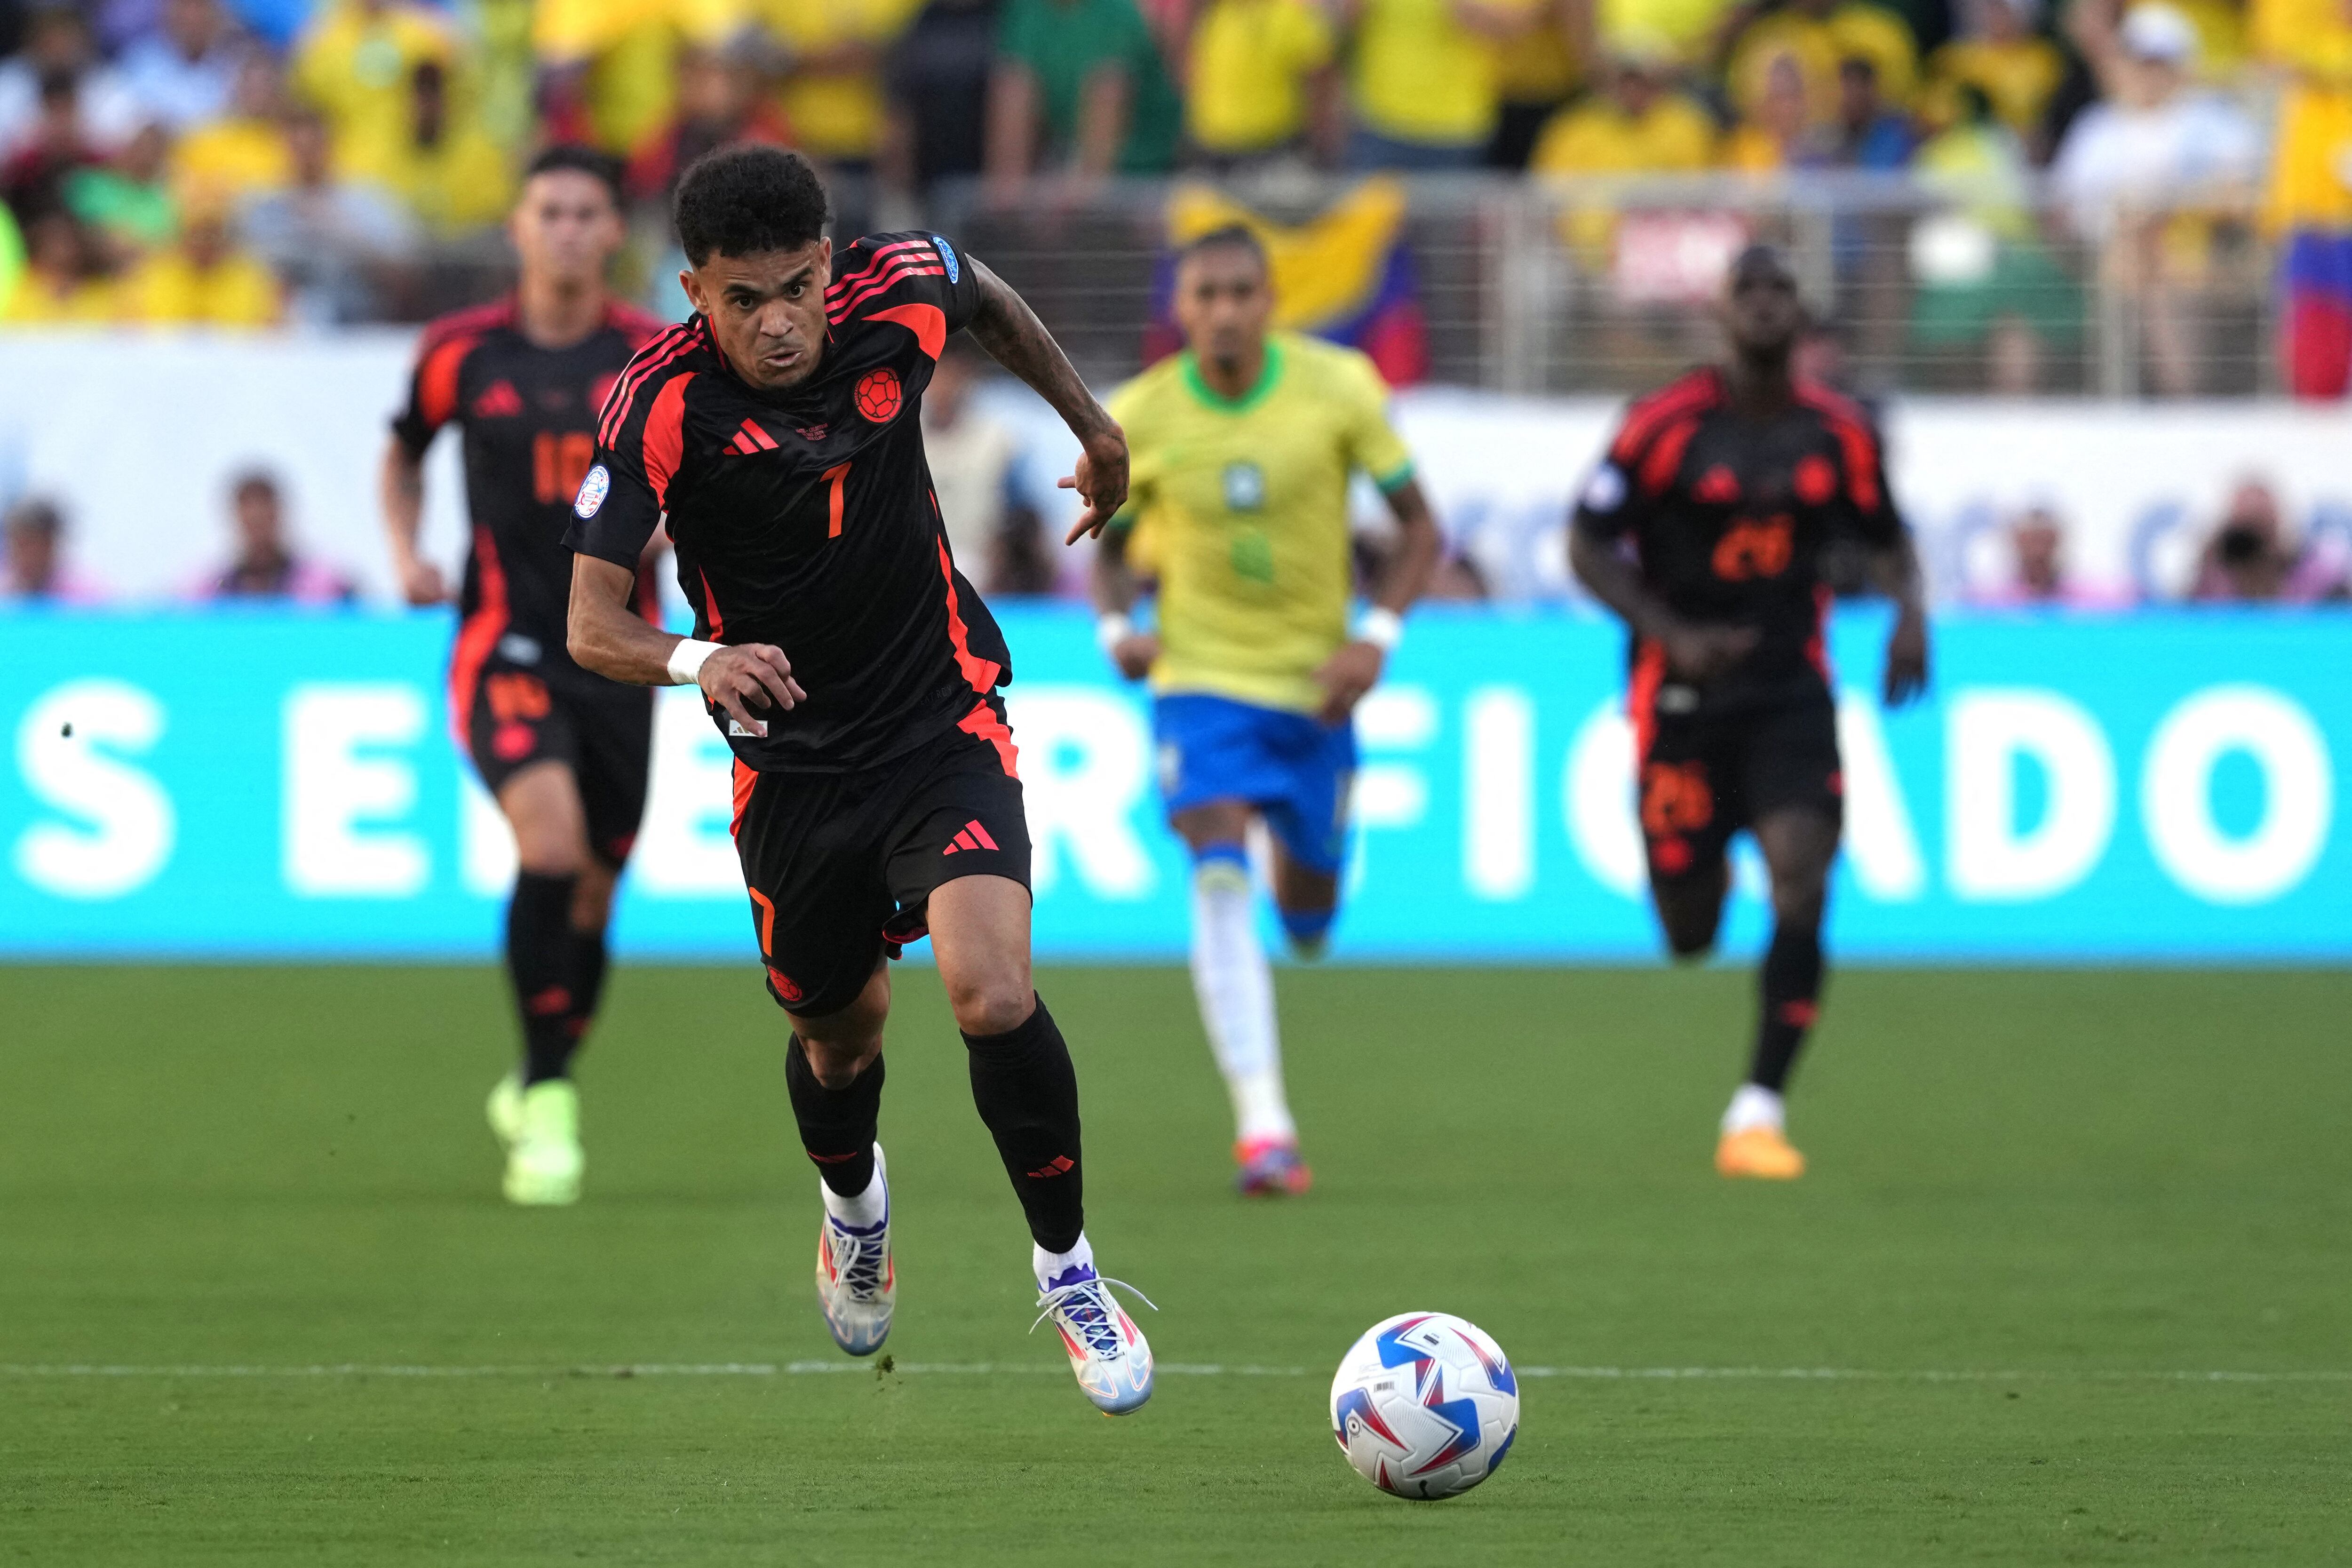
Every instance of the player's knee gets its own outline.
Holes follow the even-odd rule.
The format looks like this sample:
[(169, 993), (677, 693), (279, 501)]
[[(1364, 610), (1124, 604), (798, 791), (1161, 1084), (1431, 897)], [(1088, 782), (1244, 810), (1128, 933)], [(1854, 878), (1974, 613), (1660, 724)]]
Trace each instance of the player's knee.
[(959, 977), (949, 984), (949, 999), (960, 1030), (969, 1036), (992, 1036), (1009, 1033), (1025, 1022), (1035, 1006), (1034, 994), (1026, 973), (1007, 970), (980, 975)]
[(1772, 901), (1777, 922), (1796, 924), (1818, 923), (1823, 916), (1826, 894), (1826, 868), (1807, 868), (1786, 874), (1776, 874), (1772, 880)]
[(848, 1088), (880, 1052), (881, 1041), (878, 1034), (865, 1039), (841, 1036), (828, 1040), (802, 1034), (802, 1045), (813, 1076), (824, 1089), (835, 1090)]
[(592, 858), (579, 874), (572, 907), (571, 922), (574, 930), (583, 931), (602, 931), (608, 922), (615, 887), (615, 878), (612, 870)]

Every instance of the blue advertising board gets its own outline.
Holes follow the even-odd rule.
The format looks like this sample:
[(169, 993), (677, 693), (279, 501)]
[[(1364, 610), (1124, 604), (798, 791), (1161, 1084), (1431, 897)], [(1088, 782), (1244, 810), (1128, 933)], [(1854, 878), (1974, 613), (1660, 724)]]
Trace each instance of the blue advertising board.
[[(1831, 942), (1845, 958), (1935, 962), (2340, 962), (2352, 957), (2352, 839), (2337, 818), (2336, 758), (2352, 756), (2352, 616), (2319, 612), (1952, 616), (1938, 624), (1931, 698), (1892, 713), (1874, 700), (1884, 616), (1862, 608), (1835, 621), (1849, 836), (1832, 896)], [(512, 841), (450, 742), (442, 674), (450, 630), (444, 616), (262, 612), (131, 616), (0, 616), (0, 957), (479, 958), (494, 951)], [(1631, 735), (1621, 710), (1622, 638), (1611, 622), (1570, 613), (1432, 609), (1417, 614), (1387, 681), (1361, 709), (1355, 840), (1334, 956), (1362, 961), (1624, 961), (1655, 952), (1632, 810)], [(1148, 700), (1106, 670), (1083, 611), (1024, 605), (1003, 613), (1019, 677), (1009, 694), (1036, 848), (1037, 951), (1047, 958), (1171, 958), (1186, 945), (1186, 864), (1158, 813)], [(688, 691), (663, 696), (651, 803), (616, 920), (624, 954), (751, 962), (751, 921), (729, 842), (728, 753)], [(1766, 933), (1759, 867), (1741, 851), (1726, 950), (1752, 952)]]

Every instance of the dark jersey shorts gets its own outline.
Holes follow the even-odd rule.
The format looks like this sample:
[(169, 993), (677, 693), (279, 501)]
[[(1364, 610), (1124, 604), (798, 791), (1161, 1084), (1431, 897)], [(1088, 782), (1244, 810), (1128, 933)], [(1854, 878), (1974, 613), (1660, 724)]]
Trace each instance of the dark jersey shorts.
[(1843, 779), (1833, 699), (1824, 681), (1788, 683), (1776, 692), (1731, 704), (1704, 702), (1691, 688), (1662, 679), (1663, 657), (1638, 657), (1630, 701), (1637, 747), (1638, 810), (1652, 882), (1715, 874), (1733, 835), (1780, 811), (1804, 808), (1843, 824)]
[(469, 692), (461, 686), (451, 694), (460, 736), (486, 787), (495, 795), (517, 773), (539, 762), (560, 762), (571, 769), (583, 804), (590, 848), (603, 862), (618, 870), (629, 858), (644, 814), (650, 767), (654, 693), (650, 688), (631, 687), (589, 676), (551, 684), (537, 671), (493, 658), (479, 668)]
[(991, 699), (962, 724), (902, 756), (867, 768), (831, 773), (761, 772), (739, 760), (735, 769), (735, 836), (770, 991), (781, 1005), (803, 1016), (824, 1016), (855, 1002), (881, 960), (928, 933), (928, 899), (940, 884), (969, 875), (994, 875), (1029, 885), (1031, 848), (1014, 752), (1000, 700)]

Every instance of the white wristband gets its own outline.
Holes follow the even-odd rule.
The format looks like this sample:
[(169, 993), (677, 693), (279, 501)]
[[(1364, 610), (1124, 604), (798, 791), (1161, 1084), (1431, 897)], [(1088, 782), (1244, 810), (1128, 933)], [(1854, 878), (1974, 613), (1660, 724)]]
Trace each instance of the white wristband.
[(1111, 652), (1118, 643), (1134, 634), (1135, 626), (1130, 616), (1123, 612), (1111, 612), (1099, 616), (1097, 624), (1096, 636), (1099, 647), (1107, 654)]
[(693, 685), (698, 683), (698, 672), (704, 662), (724, 646), (716, 643), (686, 638), (678, 642), (670, 652), (667, 663), (667, 668), (673, 685)]
[(1403, 617), (1397, 612), (1381, 606), (1376, 606), (1365, 612), (1359, 621), (1356, 635), (1358, 640), (1370, 644), (1385, 652), (1392, 652), (1402, 641), (1404, 630)]

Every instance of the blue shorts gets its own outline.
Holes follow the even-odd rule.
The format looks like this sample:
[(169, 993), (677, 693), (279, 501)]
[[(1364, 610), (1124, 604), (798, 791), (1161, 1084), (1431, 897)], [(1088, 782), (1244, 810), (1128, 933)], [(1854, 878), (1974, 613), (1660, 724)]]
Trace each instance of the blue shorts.
[(1256, 808), (1290, 858), (1312, 869), (1335, 876), (1344, 861), (1349, 788), (1358, 760), (1352, 724), (1328, 726), (1311, 715), (1261, 707), (1206, 693), (1160, 696), (1154, 705), (1160, 788), (1170, 815), (1210, 803), (1235, 799)]

